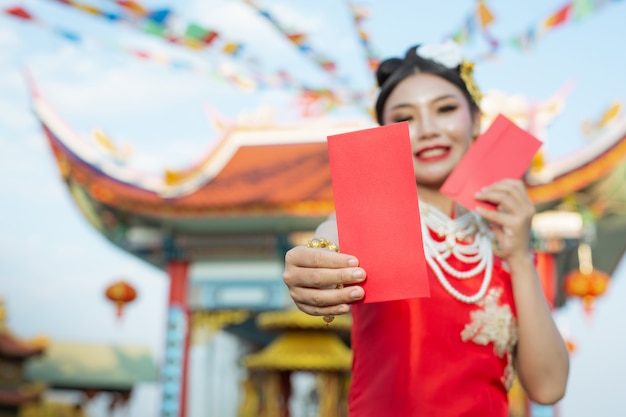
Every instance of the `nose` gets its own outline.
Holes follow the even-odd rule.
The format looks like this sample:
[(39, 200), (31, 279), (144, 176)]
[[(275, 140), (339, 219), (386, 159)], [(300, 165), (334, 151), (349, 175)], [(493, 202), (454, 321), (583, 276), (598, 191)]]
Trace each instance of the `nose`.
[(416, 121), (415, 132), (415, 136), (417, 140), (431, 139), (439, 135), (439, 131), (435, 116), (426, 111), (421, 113), (421, 117)]

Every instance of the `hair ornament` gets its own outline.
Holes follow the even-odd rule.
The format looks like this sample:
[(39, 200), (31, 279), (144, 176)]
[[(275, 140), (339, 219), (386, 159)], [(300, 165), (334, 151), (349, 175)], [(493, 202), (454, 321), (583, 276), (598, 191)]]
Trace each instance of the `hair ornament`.
[(459, 74), (465, 85), (467, 90), (475, 104), (478, 106), (482, 98), (482, 94), (479, 89), (474, 79), (473, 75), (474, 63), (463, 58), (462, 49), (457, 43), (451, 40), (447, 40), (439, 44), (428, 44), (419, 46), (416, 50), (416, 55), (440, 64), (450, 69), (458, 69)]
[(455, 42), (451, 40), (448, 40), (439, 44), (430, 44), (420, 45), (416, 50), (417, 55), (423, 58), (431, 60), (451, 69), (455, 68), (461, 64), (463, 60), (463, 55), (460, 46)]
[(468, 92), (477, 106), (479, 106), (483, 96), (479, 88), (474, 79), (473, 75), (474, 63), (466, 60), (463, 60), (460, 65), (459, 70), (459, 74), (465, 85)]

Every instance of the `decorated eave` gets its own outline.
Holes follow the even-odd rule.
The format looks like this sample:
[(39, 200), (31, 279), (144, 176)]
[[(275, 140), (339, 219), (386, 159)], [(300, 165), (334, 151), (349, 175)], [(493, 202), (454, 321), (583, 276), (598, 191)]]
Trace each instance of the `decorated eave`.
[(26, 383), (28, 384), (23, 384), (18, 388), (0, 389), (0, 407), (18, 407), (23, 405), (40, 401), (46, 388), (45, 384), (37, 383)]
[(328, 326), (318, 317), (308, 315), (297, 309), (293, 308), (282, 311), (270, 311), (259, 314), (257, 318), (257, 323), (259, 327), (267, 331), (282, 331), (282, 334), (262, 350), (246, 357), (243, 362), (248, 369), (255, 370), (299, 371), (349, 371), (352, 363), (352, 353), (335, 332), (344, 332), (349, 333), (351, 326), (351, 319), (349, 315), (339, 316)]
[[(166, 172), (161, 176), (142, 174), (102, 152), (95, 144), (82, 138), (60, 119), (42, 97), (34, 90), (33, 106), (56, 158), (62, 176), (72, 196), (86, 218), (113, 242), (145, 258), (155, 255), (141, 252), (141, 245), (163, 246), (164, 242), (173, 237), (189, 248), (224, 248), (235, 235), (242, 235), (241, 240), (231, 244), (239, 249), (243, 245), (276, 249), (276, 242), (255, 241), (250, 239), (270, 239), (297, 231), (313, 230), (334, 208), (327, 153), (326, 137), (331, 134), (371, 127), (372, 121), (333, 122), (327, 119), (302, 122), (292, 126), (258, 125), (251, 127), (236, 126), (226, 131), (215, 147), (194, 166), (179, 172)], [(529, 194), (539, 212), (556, 208), (563, 211), (563, 201), (576, 194), (586, 196), (585, 205), (594, 205), (593, 209), (606, 206), (604, 200), (595, 205), (594, 199), (606, 199), (606, 192), (595, 190), (608, 181), (613, 189), (623, 190), (624, 178), (619, 176), (626, 157), (626, 120), (620, 119), (608, 126), (603, 133), (582, 149), (553, 161), (548, 161), (539, 169), (532, 170), (526, 178)], [(602, 263), (605, 271), (611, 273), (624, 251), (625, 241), (618, 236), (610, 239), (613, 245)], [(623, 213), (614, 213), (604, 207), (598, 215), (597, 225), (611, 233), (623, 230), (621, 223), (616, 228), (614, 222), (623, 220)]]
[(531, 173), (527, 179), (527, 186), (529, 194), (533, 202), (538, 205), (554, 202), (589, 186), (606, 177), (618, 167), (626, 162), (626, 118), (616, 121), (605, 129), (602, 135), (592, 141), (584, 148), (555, 160), (547, 162), (540, 170)]
[[(336, 122), (327, 119), (315, 120), (291, 126), (259, 125), (252, 127), (239, 126), (228, 129), (207, 156), (188, 169), (178, 172), (167, 171), (160, 176), (138, 172), (97, 146), (97, 141), (89, 141), (79, 135), (59, 117), (42, 96), (33, 88), (32, 93), (34, 113), (39, 120), (57, 162), (61, 175), (78, 207), (89, 222), (112, 242), (154, 264), (163, 264), (165, 250), (211, 251), (213, 257), (221, 255), (212, 249), (242, 253), (248, 249), (265, 248), (264, 256), (273, 251), (275, 257), (277, 245), (275, 238), (282, 238), (293, 232), (311, 231), (334, 209), (326, 142), (328, 135), (370, 127), (371, 121), (357, 120)], [(204, 256), (191, 254), (192, 259)]]
[(545, 248), (549, 252), (553, 251), (556, 256), (556, 266), (559, 283), (556, 305), (562, 305), (565, 301), (565, 295), (561, 290), (564, 278), (571, 272), (580, 269), (578, 254), (579, 244), (583, 242), (588, 243), (591, 248), (593, 267), (610, 275), (614, 273), (626, 250), (626, 118), (613, 121), (594, 139), (582, 149), (548, 163), (539, 171), (530, 173), (527, 177), (527, 186), (529, 195), (537, 207), (538, 214), (533, 221), (533, 232), (537, 238), (535, 242), (542, 246), (548, 241), (556, 242), (556, 249)]
[(295, 126), (248, 128), (232, 128), (207, 156), (193, 167), (181, 172), (167, 172), (161, 177), (139, 173), (103, 154), (95, 145), (82, 138), (60, 119), (41, 95), (35, 92), (33, 96), (33, 109), (41, 124), (57, 161), (63, 179), (67, 182), (74, 198), (81, 204), (87, 199), (109, 208), (159, 221), (172, 221), (245, 218), (319, 218), (331, 212), (333, 207), (326, 143), (327, 135), (365, 127), (362, 121), (342, 123), (321, 122)]
[(40, 355), (45, 351), (45, 343), (40, 340), (25, 341), (19, 339), (12, 335), (10, 331), (6, 330), (0, 332), (0, 357), (10, 359), (26, 359)]

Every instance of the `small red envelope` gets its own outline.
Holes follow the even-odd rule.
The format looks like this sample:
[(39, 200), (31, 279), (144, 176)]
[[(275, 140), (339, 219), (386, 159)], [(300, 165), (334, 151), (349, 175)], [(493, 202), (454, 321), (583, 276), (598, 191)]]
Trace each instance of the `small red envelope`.
[(363, 284), (365, 296), (362, 302), (369, 303), (430, 296), (422, 239), (416, 183), (413, 168), (408, 123), (402, 122), (328, 137), (328, 149), (337, 222), (340, 252), (357, 256), (368, 277)]
[(490, 127), (473, 143), (468, 151), (441, 187), (440, 191), (470, 210), (474, 210), (479, 206), (490, 209), (496, 208), (492, 204), (474, 199), (474, 195), (484, 187), (506, 178), (520, 179), (543, 143), (532, 135), (519, 127), (503, 115), (498, 115)]

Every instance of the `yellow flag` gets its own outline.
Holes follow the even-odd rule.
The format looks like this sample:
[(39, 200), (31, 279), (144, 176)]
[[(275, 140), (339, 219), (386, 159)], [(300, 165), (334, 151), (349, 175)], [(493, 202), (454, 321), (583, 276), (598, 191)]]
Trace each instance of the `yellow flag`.
[(621, 103), (617, 102), (617, 103), (613, 104), (603, 115), (599, 122), (598, 123), (598, 127), (603, 127), (618, 115), (620, 111), (621, 107)]
[(486, 28), (489, 24), (493, 22), (494, 16), (490, 10), (485, 3), (481, 0), (479, 3), (477, 13), (481, 28)]

